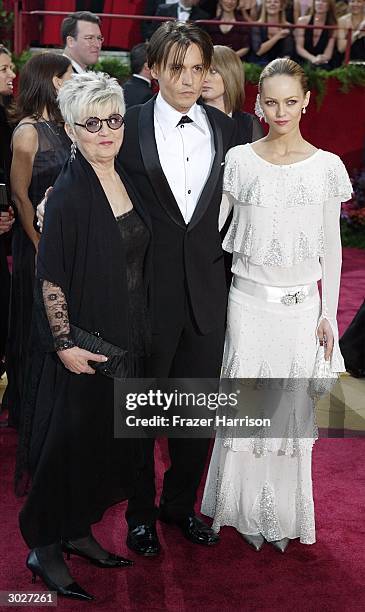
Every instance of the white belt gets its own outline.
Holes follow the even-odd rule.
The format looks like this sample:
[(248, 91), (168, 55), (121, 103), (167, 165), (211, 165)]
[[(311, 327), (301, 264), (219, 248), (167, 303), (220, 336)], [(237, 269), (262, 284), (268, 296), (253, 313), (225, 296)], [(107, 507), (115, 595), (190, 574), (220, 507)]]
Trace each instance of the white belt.
[(248, 280), (234, 276), (233, 281), (233, 287), (249, 295), (260, 298), (268, 302), (272, 302), (281, 303), (290, 306), (300, 303), (303, 303), (307, 298), (315, 296), (318, 292), (317, 282), (306, 285), (289, 287), (281, 287), (264, 285)]

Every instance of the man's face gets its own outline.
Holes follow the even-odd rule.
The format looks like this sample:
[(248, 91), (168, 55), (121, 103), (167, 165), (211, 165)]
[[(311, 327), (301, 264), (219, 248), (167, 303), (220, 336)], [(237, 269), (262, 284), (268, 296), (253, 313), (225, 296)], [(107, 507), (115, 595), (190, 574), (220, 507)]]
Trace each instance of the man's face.
[(67, 48), (72, 58), (83, 67), (95, 64), (98, 60), (103, 40), (99, 26), (96, 24), (85, 21), (78, 21), (77, 27), (78, 29), (76, 37), (74, 38), (70, 36), (67, 37)]
[(203, 59), (199, 47), (193, 42), (188, 48), (185, 55), (182, 66), (178, 66), (173, 63), (174, 53), (174, 45), (171, 49), (168, 58), (166, 68), (155, 66), (151, 69), (152, 77), (158, 80), (161, 94), (165, 101), (178, 111), (185, 114), (197, 100), (200, 96), (205, 75), (203, 67)]

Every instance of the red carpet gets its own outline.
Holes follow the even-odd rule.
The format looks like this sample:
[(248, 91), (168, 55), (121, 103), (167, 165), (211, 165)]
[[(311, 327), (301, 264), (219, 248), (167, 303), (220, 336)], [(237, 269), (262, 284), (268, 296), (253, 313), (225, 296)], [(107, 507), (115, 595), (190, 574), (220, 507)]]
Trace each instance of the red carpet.
[[(267, 544), (259, 554), (252, 551), (232, 528), (222, 529), (220, 545), (209, 549), (190, 544), (174, 528), (163, 525), (158, 527), (164, 552), (159, 559), (144, 559), (130, 553), (125, 546), (126, 527), (124, 519), (124, 505), (115, 506), (106, 513), (102, 522), (95, 529), (95, 533), (105, 547), (135, 559), (136, 567), (123, 570), (102, 570), (89, 565), (81, 559), (73, 558), (70, 565), (74, 578), (97, 597), (96, 603), (87, 604), (59, 599), (58, 609), (76, 612), (87, 609), (102, 611), (143, 612), (149, 611), (188, 612), (199, 609), (210, 612), (220, 611), (321, 612), (357, 612), (365, 609), (365, 542), (364, 509), (365, 504), (364, 439), (322, 439), (316, 443), (313, 456), (313, 471), (317, 529), (317, 543), (311, 547), (292, 542), (285, 555), (280, 555)], [(32, 590), (31, 575), (25, 567), (26, 547), (18, 531), (17, 515), (22, 503), (13, 496), (12, 485), (16, 437), (14, 431), (1, 429), (0, 434), (1, 463), (0, 536), (2, 551), (0, 558), (0, 590)], [(346, 249), (344, 254), (343, 277), (340, 307), (340, 326), (341, 332), (350, 321), (365, 296), (365, 251)], [(166, 445), (161, 441), (157, 449), (159, 475), (166, 460)], [(37, 582), (36, 589), (43, 590), (42, 584)]]

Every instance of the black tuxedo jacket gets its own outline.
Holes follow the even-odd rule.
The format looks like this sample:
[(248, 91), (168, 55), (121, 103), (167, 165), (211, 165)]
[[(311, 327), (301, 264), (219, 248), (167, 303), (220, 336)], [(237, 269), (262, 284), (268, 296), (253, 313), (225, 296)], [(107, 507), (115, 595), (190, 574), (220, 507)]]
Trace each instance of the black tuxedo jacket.
[(153, 97), (152, 89), (146, 81), (142, 79), (133, 76), (123, 84), (124, 97), (125, 99), (126, 109), (139, 104), (143, 104)]
[[(178, 2), (173, 4), (159, 4), (156, 12), (156, 16), (167, 17), (172, 17), (177, 19), (178, 15)], [(209, 19), (209, 14), (199, 8), (199, 6), (194, 6), (191, 11), (189, 21), (193, 21), (197, 20), (202, 19), (202, 20)], [(149, 32), (149, 38), (154, 32), (161, 24), (160, 22), (150, 22), (151, 24)], [(205, 26), (200, 26), (203, 28)]]
[(235, 123), (217, 109), (203, 105), (214, 134), (215, 155), (210, 173), (190, 222), (186, 225), (160, 164), (154, 131), (154, 109), (155, 97), (144, 105), (131, 108), (126, 114), (124, 139), (120, 155), (120, 160), (133, 183), (142, 204), (150, 215), (153, 242), (152, 249), (152, 305), (154, 333), (165, 332), (170, 328), (183, 323), (188, 299), (198, 327), (201, 333), (206, 334), (224, 325), (227, 295), (223, 254), (218, 226), (218, 218), (222, 194), (222, 184), (225, 154), (230, 147), (236, 144)]

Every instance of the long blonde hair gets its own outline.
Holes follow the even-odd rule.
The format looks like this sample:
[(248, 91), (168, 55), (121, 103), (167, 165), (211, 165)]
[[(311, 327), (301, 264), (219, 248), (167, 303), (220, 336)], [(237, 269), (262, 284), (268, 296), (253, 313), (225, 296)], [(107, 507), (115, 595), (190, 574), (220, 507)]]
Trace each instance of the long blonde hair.
[[(279, 14), (279, 23), (285, 23), (287, 22), (285, 10), (286, 8), (286, 0), (281, 0), (281, 8)], [(266, 1), (267, 0), (263, 0), (260, 16), (258, 20), (258, 23), (263, 23), (267, 22)]]

